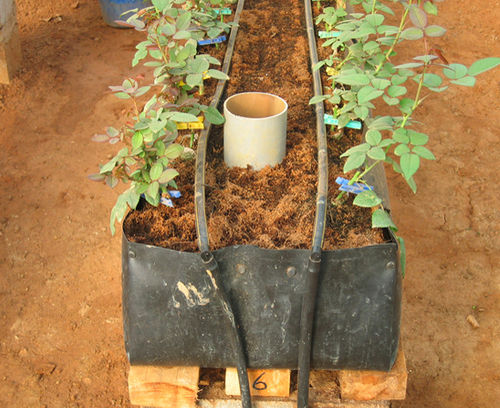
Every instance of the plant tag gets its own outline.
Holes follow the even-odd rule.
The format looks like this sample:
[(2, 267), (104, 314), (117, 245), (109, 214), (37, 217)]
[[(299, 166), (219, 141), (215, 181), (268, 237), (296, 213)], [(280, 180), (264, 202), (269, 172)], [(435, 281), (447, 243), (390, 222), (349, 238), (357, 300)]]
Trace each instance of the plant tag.
[[(328, 125), (338, 125), (338, 120), (333, 117), (332, 115), (326, 114), (324, 116), (324, 123)], [(346, 126), (346, 127), (354, 129), (358, 129), (358, 130), (362, 128), (362, 123), (358, 121), (350, 121)]]
[(358, 194), (364, 191), (374, 190), (372, 186), (368, 186), (360, 183), (354, 183), (351, 185), (348, 184), (349, 180), (346, 179), (341, 177), (337, 177), (336, 182), (336, 183), (340, 185), (339, 190), (342, 191), (351, 193), (356, 194)]
[(338, 31), (320, 31), (318, 32), (319, 38), (332, 38), (340, 36), (341, 33)]
[[(160, 203), (166, 206), (170, 207), (174, 207), (174, 205), (171, 199), (166, 197), (161, 196), (160, 199)], [(168, 193), (172, 198), (179, 198), (182, 196), (181, 195), (180, 191), (176, 190), (169, 190)], [(141, 194), (141, 198), (145, 199), (145, 194)]]
[(214, 12), (215, 10), (216, 14), (223, 15), (231, 15), (232, 13), (231, 9), (229, 8), (214, 8)]
[(211, 39), (203, 40), (199, 40), (198, 43), (198, 45), (205, 45), (221, 43), (225, 41), (227, 39), (225, 35)]
[(198, 116), (198, 122), (178, 122), (177, 124), (177, 128), (178, 130), (195, 129), (204, 129), (203, 116)]

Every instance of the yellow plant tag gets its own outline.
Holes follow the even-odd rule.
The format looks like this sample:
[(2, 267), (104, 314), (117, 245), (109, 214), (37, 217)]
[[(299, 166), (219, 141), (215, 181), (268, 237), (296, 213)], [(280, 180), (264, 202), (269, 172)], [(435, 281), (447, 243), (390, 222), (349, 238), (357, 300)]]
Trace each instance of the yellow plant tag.
[(203, 120), (204, 120), (203, 116), (198, 116), (198, 122), (178, 122), (177, 124), (177, 128), (178, 130), (195, 129), (204, 129), (204, 125)]

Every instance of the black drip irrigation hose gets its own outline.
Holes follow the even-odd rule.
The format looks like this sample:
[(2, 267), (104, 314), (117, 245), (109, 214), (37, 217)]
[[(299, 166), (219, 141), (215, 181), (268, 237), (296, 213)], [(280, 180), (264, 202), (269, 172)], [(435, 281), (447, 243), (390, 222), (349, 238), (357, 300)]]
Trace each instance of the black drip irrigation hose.
[[(198, 245), (201, 252), (209, 251), (209, 244), (206, 215), (205, 210), (205, 178), (206, 152), (209, 134), (211, 129), (211, 123), (205, 120), (204, 124), (204, 128), (200, 134), (197, 150), (194, 193), (195, 191), (195, 207), (196, 225), (198, 240)], [(238, 0), (238, 2), (228, 42), (225, 56), (221, 70), (227, 75), (229, 71), (237, 35), (239, 21), (244, 5), (244, 0)], [(215, 93), (210, 105), (212, 107), (217, 108), (226, 85), (226, 81), (220, 80), (217, 85)]]
[[(321, 250), (324, 236), (326, 220), (326, 209), (328, 190), (328, 167), (327, 146), (326, 127), (324, 123), (324, 106), (323, 101), (315, 104), (318, 151), (318, 189), (317, 193), (315, 222), (312, 249), (308, 264), (306, 278), (306, 291), (302, 300), (298, 363), (298, 389), (297, 408), (307, 408), (309, 399), (309, 378), (311, 363), (311, 356), (314, 318), (318, 284), (321, 262)], [(311, 71), (318, 61), (315, 34), (312, 11), (311, 0), (304, 0), (306, 22), (311, 64)], [(323, 95), (319, 69), (313, 72), (314, 95)]]
[[(241, 335), (231, 305), (229, 298), (220, 281), (218, 265), (209, 247), (208, 233), (205, 209), (205, 172), (207, 143), (212, 124), (205, 119), (204, 129), (201, 133), (198, 141), (194, 189), (195, 195), (195, 213), (198, 244), (205, 269), (220, 300), (225, 314), (231, 325), (231, 344), (237, 357), (237, 367), (242, 405), (243, 408), (251, 408), (251, 399), (247, 368), (246, 354)], [(237, 6), (228, 42), (225, 56), (221, 70), (228, 75), (236, 39), (240, 17), (244, 5), (244, 0), (239, 0)], [(217, 109), (227, 81), (219, 81), (210, 106)]]

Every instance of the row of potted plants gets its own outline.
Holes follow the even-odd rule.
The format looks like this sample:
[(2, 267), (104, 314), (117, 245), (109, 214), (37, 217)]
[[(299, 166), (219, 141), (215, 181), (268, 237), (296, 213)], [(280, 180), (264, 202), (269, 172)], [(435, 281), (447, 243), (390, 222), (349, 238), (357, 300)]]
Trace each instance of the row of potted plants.
[[(446, 29), (431, 22), (433, 16), (438, 15), (437, 1), (409, 0), (403, 1), (351, 0), (338, 7), (317, 3), (320, 13), (315, 20), (318, 28), (324, 30), (322, 47), (330, 50), (329, 55), (315, 65), (314, 70), (325, 68), (329, 83), (324, 90), (324, 95), (317, 95), (310, 99), (310, 104), (325, 101), (338, 127), (343, 128), (361, 120), (364, 124), (364, 140), (340, 155), (346, 159), (343, 170), (349, 180), (347, 185), (357, 185), (359, 192), (353, 200), (354, 205), (372, 208), (372, 228), (389, 228), (395, 233), (397, 228), (382, 204), (382, 200), (366, 182), (366, 175), (381, 163), (385, 163), (403, 178), (415, 194), (417, 190), (415, 175), (424, 160), (435, 160), (435, 156), (428, 148), (429, 136), (421, 131), (423, 126), (414, 119), (414, 114), (430, 94), (443, 92), (453, 85), (472, 87), (476, 81), (476, 76), (500, 65), (500, 58), (485, 58), (477, 61), (468, 67), (460, 63), (450, 63), (444, 55), (444, 51), (434, 44), (434, 39), (445, 35)], [(401, 46), (409, 40), (418, 54), (406, 63), (396, 64), (392, 62)], [(344, 200), (345, 192), (340, 192), (331, 205), (336, 205)], [(401, 247), (403, 274), (404, 270), (404, 242), (401, 237), (397, 237)], [(378, 107), (387, 111), (388, 106), (392, 114), (377, 115)], [(396, 24), (387, 23), (390, 17)]]

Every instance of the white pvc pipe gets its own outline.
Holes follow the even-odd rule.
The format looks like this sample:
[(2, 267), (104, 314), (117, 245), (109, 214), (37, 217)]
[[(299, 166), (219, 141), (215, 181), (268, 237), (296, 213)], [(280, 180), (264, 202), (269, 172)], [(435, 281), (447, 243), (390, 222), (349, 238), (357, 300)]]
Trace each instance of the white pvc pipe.
[(251, 166), (258, 171), (268, 165), (275, 166), (283, 160), (286, 152), (287, 104), (285, 100), (275, 95), (257, 92), (248, 92), (233, 95), (225, 101), (224, 106), (225, 123), (224, 128), (224, 161), (230, 167), (244, 167)]

